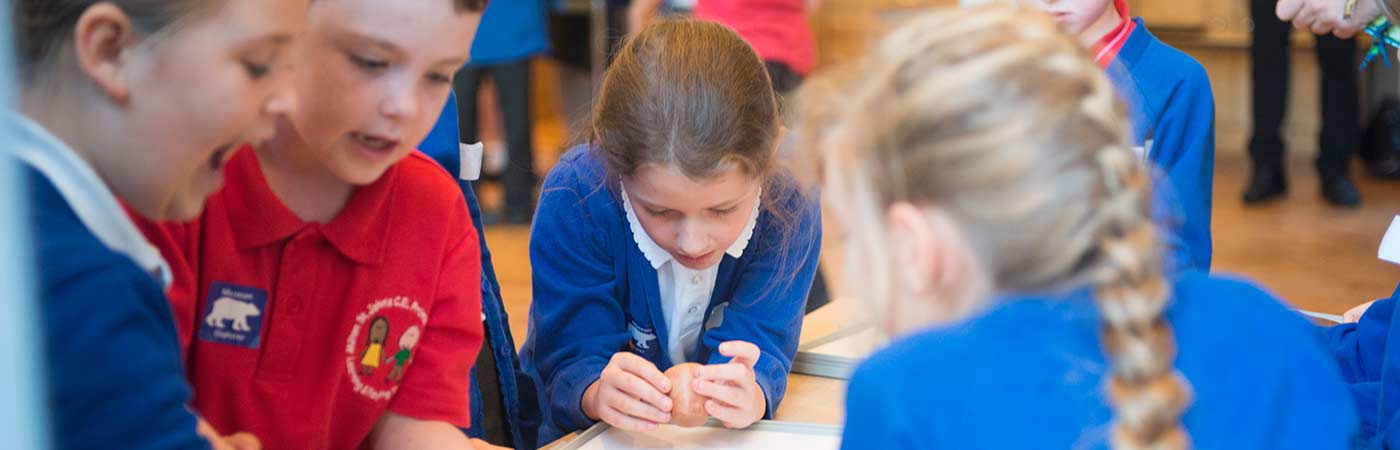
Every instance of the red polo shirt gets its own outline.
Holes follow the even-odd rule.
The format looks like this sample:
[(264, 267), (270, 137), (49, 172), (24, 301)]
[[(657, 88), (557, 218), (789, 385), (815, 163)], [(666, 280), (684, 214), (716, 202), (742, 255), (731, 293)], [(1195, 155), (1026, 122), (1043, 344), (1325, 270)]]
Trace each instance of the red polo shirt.
[(227, 164), (225, 189), (211, 197), (202, 216), (190, 224), (142, 223), (142, 228), (170, 262), (176, 279), (169, 293), (195, 394), (194, 408), (221, 432), (252, 431), (268, 449), (312, 448), (353, 449), (359, 446), (386, 409), (418, 419), (445, 421), (464, 428), (469, 425), (469, 371), (483, 342), (480, 297), (480, 257), (477, 236), (461, 193), (450, 176), (429, 158), (416, 152), (391, 168), (373, 184), (357, 188), (341, 213), (327, 224), (302, 221), (268, 187), (254, 152), (245, 147)]

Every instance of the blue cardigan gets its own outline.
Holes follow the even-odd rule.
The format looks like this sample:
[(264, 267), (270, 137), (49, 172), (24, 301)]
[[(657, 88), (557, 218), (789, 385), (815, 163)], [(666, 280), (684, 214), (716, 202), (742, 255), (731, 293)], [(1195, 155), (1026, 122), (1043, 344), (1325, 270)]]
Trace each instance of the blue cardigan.
[(1162, 237), (1172, 257), (1171, 265), (1178, 269), (1209, 270), (1212, 256), (1211, 215), (1215, 143), (1213, 94), (1206, 71), (1194, 58), (1154, 38), (1140, 18), (1136, 18), (1136, 27), (1106, 72), (1130, 107), (1133, 144), (1144, 148), (1157, 170), (1155, 188), (1154, 216), (1167, 232)]
[[(1102, 351), (1099, 315), (1087, 288), (1062, 297), (1029, 296), (999, 300), (990, 310), (968, 321), (897, 340), (859, 366), (850, 382), (843, 449), (1107, 449), (1112, 414), (1107, 402), (1104, 380), (1108, 371)], [(1285, 449), (1314, 450), (1351, 448), (1357, 420), (1339, 374), (1308, 324), (1255, 286), (1239, 282), (1213, 279), (1197, 272), (1184, 275), (1174, 286), (1175, 299), (1166, 312), (1179, 350), (1175, 365), (1190, 385), (1195, 397), (1182, 419), (1195, 449)]]
[(130, 448), (173, 450), (210, 448), (208, 442), (196, 434), (196, 418), (188, 408), (192, 393), (186, 382), (173, 316), (161, 286), (129, 258), (108, 248), (83, 224), (56, 188), (42, 174), (26, 167), (33, 217), (46, 359), (55, 449)]
[(1342, 324), (1324, 330), (1344, 378), (1348, 383), (1361, 418), (1361, 438), (1366, 444), (1364, 448), (1400, 448), (1400, 384), (1400, 357), (1389, 358), (1400, 352), (1400, 332), (1397, 333), (1396, 308), (1400, 301), (1400, 285), (1389, 298), (1376, 301), (1365, 313), (1357, 323)]
[[(584, 390), (596, 380), (614, 353), (631, 350), (665, 370), (674, 364), (662, 349), (668, 348), (666, 325), (661, 309), (657, 274), (635, 243), (617, 193), (617, 182), (608, 182), (599, 154), (587, 146), (568, 151), (546, 178), (530, 241), (534, 296), (530, 312), (530, 330), (520, 356), (527, 371), (535, 375), (541, 387), (543, 420), (538, 441), (544, 444), (592, 425), (579, 406)], [(709, 323), (711, 314), (723, 306), (722, 324), (704, 331), (698, 350), (698, 362), (715, 364), (729, 361), (715, 350), (723, 341), (742, 340), (756, 344), (763, 353), (755, 367), (756, 379), (767, 399), (767, 417), (772, 417), (784, 395), (788, 373), (797, 348), (806, 296), (815, 273), (821, 238), (820, 211), (814, 195), (804, 195), (789, 178), (781, 177), (764, 189), (766, 209), (758, 217), (754, 235), (742, 258), (724, 257), (720, 264), (713, 296), (703, 323)]]

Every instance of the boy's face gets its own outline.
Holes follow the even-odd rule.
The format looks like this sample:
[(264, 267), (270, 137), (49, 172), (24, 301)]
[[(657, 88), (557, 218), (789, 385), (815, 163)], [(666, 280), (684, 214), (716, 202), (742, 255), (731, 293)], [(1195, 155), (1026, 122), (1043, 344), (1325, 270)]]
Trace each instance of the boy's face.
[(339, 0), (313, 3), (309, 15), (309, 35), (300, 49), (307, 69), (297, 71), (296, 91), (301, 103), (292, 118), (293, 131), (326, 169), (340, 180), (359, 186), (375, 182), (389, 167), (411, 153), (432, 128), (452, 89), (452, 75), (467, 61), (480, 16), (479, 12), (458, 12), (452, 0)]
[(1078, 36), (1090, 28), (1107, 10), (1113, 6), (1113, 0), (1018, 0), (1024, 5), (1043, 11), (1050, 15), (1071, 35)]

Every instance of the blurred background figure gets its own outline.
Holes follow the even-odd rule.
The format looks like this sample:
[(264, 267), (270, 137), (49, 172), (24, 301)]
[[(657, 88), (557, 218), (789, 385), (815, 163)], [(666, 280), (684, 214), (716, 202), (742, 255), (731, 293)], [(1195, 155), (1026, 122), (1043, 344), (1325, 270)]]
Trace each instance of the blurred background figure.
[[(1254, 25), (1250, 51), (1252, 62), (1252, 136), (1248, 145), (1253, 173), (1242, 197), (1247, 206), (1282, 197), (1288, 190), (1281, 128), (1287, 107), (1290, 72), (1290, 36), (1293, 28), (1275, 15), (1276, 0), (1251, 0), (1251, 17)], [(1332, 205), (1352, 207), (1360, 204), (1360, 195), (1349, 174), (1349, 161), (1359, 144), (1358, 117), (1358, 65), (1354, 40), (1327, 35), (1316, 36), (1315, 50), (1321, 75), (1321, 109), (1322, 127), (1318, 137), (1319, 152), (1315, 164), (1319, 175), (1321, 196)]]
[(628, 25), (629, 35), (641, 29), (661, 12), (693, 14), (697, 18), (722, 23), (732, 28), (751, 45), (764, 61), (776, 92), (785, 96), (796, 88), (815, 66), (816, 60), (815, 40), (808, 24), (808, 11), (817, 8), (819, 0), (671, 0), (633, 0), (628, 9)]
[[(511, 0), (489, 2), (472, 48), (471, 62), (459, 71), (454, 80), (454, 90), (459, 98), (458, 108), (461, 140), (465, 143), (487, 142), (485, 172), (490, 178), (499, 180), (504, 192), (504, 201), (498, 211), (488, 211), (482, 216), (485, 224), (529, 225), (534, 209), (537, 179), (534, 166), (533, 122), (531, 108), (531, 57), (548, 52), (550, 46), (545, 26), (544, 0)], [(484, 130), (482, 126), (503, 127), (505, 137), (502, 146), (496, 130)]]
[(624, 36), (628, 0), (549, 0), (548, 24), (554, 75), (557, 79), (557, 101), (560, 109), (559, 114), (565, 125), (564, 141), (559, 149), (561, 153), (581, 137), (580, 125), (587, 122), (595, 90), (601, 81), (601, 75)]

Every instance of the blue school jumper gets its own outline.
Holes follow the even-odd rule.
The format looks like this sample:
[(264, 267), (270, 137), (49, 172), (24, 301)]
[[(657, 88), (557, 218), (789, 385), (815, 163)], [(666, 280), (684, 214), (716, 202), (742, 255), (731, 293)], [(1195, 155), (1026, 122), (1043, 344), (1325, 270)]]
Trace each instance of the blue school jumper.
[(1326, 329), (1325, 333), (1344, 377), (1348, 383), (1361, 418), (1361, 440), (1367, 444), (1362, 448), (1375, 449), (1400, 448), (1400, 384), (1400, 358), (1389, 358), (1400, 349), (1400, 332), (1397, 332), (1396, 307), (1400, 302), (1400, 285), (1389, 298), (1378, 300), (1370, 306), (1357, 323), (1342, 324)]
[[(1101, 349), (1099, 314), (1087, 288), (1059, 298), (1032, 296), (1000, 299), (989, 310), (961, 324), (926, 331), (896, 341), (859, 366), (850, 382), (843, 449), (1108, 449), (1112, 415), (1104, 389), (1109, 369)], [(1179, 351), (1175, 364), (1192, 388), (1194, 399), (1181, 420), (1195, 449), (1327, 450), (1351, 448), (1357, 420), (1341, 378), (1309, 324), (1256, 287), (1244, 283), (1217, 279), (1195, 272), (1185, 274), (1174, 284), (1175, 299), (1166, 311)]]
[[(461, 179), (461, 159), (459, 144), (457, 103), (455, 94), (451, 94), (434, 128), (419, 146), (419, 150), (430, 156), (447, 170), (456, 179), (465, 199), (478, 236), (481, 253), (482, 310), (484, 315), (484, 328), (491, 348), (482, 351), (492, 351), (496, 362), (496, 376), (514, 444), (517, 448), (536, 448), (535, 436), (540, 420), (533, 380), (522, 370), (509, 325), (509, 320), (503, 302), (502, 292), (495, 273), (482, 224), (480, 206), (469, 181)], [(474, 366), (471, 371), (471, 428), (465, 431), (469, 437), (483, 438), (485, 433), (482, 400), (484, 396), (480, 390), (478, 368)]]
[(1212, 256), (1211, 213), (1215, 143), (1213, 94), (1206, 71), (1195, 59), (1159, 40), (1149, 32), (1141, 18), (1135, 18), (1136, 27), (1106, 71), (1130, 108), (1133, 144), (1141, 147), (1157, 169), (1154, 215), (1163, 228), (1170, 231), (1162, 236), (1171, 256), (1171, 267), (1209, 271)]
[[(582, 145), (568, 152), (547, 176), (530, 241), (534, 296), (530, 312), (530, 330), (521, 354), (524, 367), (540, 381), (543, 417), (538, 441), (543, 444), (594, 424), (580, 409), (582, 394), (598, 377), (614, 353), (631, 350), (664, 371), (679, 361), (669, 360), (666, 323), (661, 309), (657, 274), (635, 242), (621, 202), (616, 181), (605, 175), (599, 152)], [(767, 399), (766, 417), (771, 418), (783, 398), (791, 363), (796, 351), (806, 297), (815, 273), (821, 238), (820, 210), (813, 194), (803, 194), (792, 180), (784, 177), (764, 188), (765, 204), (785, 213), (777, 216), (767, 208), (758, 216), (753, 237), (741, 259), (726, 254), (720, 264), (712, 297), (703, 321), (708, 325), (698, 344), (697, 362), (711, 364), (729, 361), (715, 350), (723, 341), (742, 340), (756, 344), (763, 353), (755, 367), (756, 379)]]
[(129, 258), (110, 249), (88, 230), (53, 184), (32, 168), (26, 168), (33, 218), (43, 325), (55, 449), (127, 448), (156, 449), (208, 449), (210, 444), (196, 434), (196, 419), (187, 407), (192, 393), (186, 381), (173, 317), (162, 287)]

